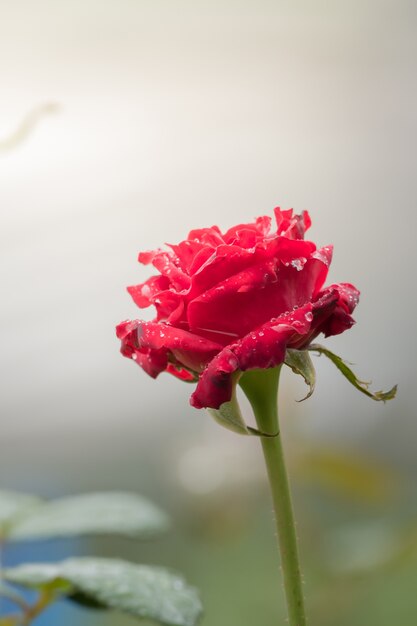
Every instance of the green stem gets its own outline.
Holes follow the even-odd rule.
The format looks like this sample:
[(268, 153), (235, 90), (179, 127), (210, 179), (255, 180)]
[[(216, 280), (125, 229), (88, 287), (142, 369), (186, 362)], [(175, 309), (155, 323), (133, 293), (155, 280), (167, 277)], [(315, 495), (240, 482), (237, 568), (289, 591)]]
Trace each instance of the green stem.
[(55, 592), (50, 590), (45, 589), (40, 592), (38, 597), (35, 603), (27, 608), (25, 612), (21, 622), (21, 626), (27, 626), (47, 608), (50, 603), (54, 601), (55, 597)]
[(279, 428), (277, 404), (277, 398), (280, 368), (261, 370), (254, 370), (246, 372), (240, 380), (240, 384), (252, 406), (259, 430), (276, 436), (262, 437), (261, 441), (273, 500), (281, 561), (290, 626), (306, 626), (306, 621), (294, 517), (288, 480)]

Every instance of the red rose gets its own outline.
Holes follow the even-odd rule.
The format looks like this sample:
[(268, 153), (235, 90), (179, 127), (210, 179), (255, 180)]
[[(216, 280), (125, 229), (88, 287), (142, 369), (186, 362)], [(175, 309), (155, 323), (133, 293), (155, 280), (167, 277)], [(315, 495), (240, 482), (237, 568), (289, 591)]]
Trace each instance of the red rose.
[(191, 397), (191, 404), (198, 408), (206, 407), (217, 408), (231, 399), (236, 374), (250, 369), (275, 367), (284, 361), (287, 348), (305, 349), (320, 332), (327, 336), (339, 334), (354, 324), (351, 314), (358, 301), (359, 292), (352, 284), (344, 283), (323, 287), (331, 260), (332, 246), (317, 249), (314, 243), (304, 240), (304, 234), (311, 224), (307, 211), (299, 215), (275, 208), (277, 231), (270, 234), (271, 219), (265, 216), (257, 218), (254, 223), (237, 225), (222, 233), (217, 226), (191, 231), (187, 239), (165, 251), (142, 252), (139, 256), (140, 263), (153, 265), (159, 273), (140, 285), (127, 288), (139, 308), (155, 305), (156, 317), (152, 323), (138, 320), (121, 322), (116, 332), (122, 343), (121, 354), (134, 360), (153, 378), (165, 370), (185, 381), (197, 381), (197, 387)]

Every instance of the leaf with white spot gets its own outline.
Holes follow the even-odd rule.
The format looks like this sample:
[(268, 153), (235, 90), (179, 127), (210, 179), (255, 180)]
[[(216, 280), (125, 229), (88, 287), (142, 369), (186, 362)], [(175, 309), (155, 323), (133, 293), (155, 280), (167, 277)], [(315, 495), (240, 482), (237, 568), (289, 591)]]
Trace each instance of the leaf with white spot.
[(76, 558), (53, 564), (28, 564), (5, 570), (4, 577), (10, 582), (27, 587), (43, 590), (52, 590), (63, 593), (76, 602), (119, 610), (140, 618), (152, 619), (166, 626), (196, 626), (202, 611), (201, 602), (197, 591), (187, 585), (182, 577), (159, 567), (134, 564), (119, 560), (95, 558)]

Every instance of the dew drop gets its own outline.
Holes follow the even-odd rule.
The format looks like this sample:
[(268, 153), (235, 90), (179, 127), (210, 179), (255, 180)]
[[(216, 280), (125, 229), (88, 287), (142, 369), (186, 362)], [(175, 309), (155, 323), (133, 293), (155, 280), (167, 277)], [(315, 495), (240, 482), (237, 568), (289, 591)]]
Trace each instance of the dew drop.
[(307, 312), (305, 315), (305, 319), (310, 322), (313, 320), (313, 313), (311, 312)]
[(306, 262), (306, 258), (302, 257), (301, 257), (297, 259), (293, 259), (291, 262), (292, 267), (294, 267), (297, 271), (301, 271), (303, 269), (304, 265)]
[(131, 357), (132, 359), (136, 361), (137, 359), (137, 354), (135, 353), (133, 353)]
[(272, 326), (271, 329), (272, 330), (275, 332), (281, 332), (283, 328), (287, 328), (289, 327), (285, 324), (277, 324), (276, 326)]

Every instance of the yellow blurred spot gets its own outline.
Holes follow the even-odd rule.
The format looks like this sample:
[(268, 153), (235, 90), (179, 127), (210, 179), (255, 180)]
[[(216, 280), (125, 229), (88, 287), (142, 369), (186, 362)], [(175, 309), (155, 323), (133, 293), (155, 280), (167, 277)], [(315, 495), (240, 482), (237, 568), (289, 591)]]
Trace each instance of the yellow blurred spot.
[(300, 480), (317, 483), (351, 498), (373, 504), (383, 503), (393, 495), (397, 481), (393, 472), (387, 467), (373, 460), (343, 451), (337, 451), (333, 449), (321, 448), (306, 450), (298, 460), (295, 470)]

